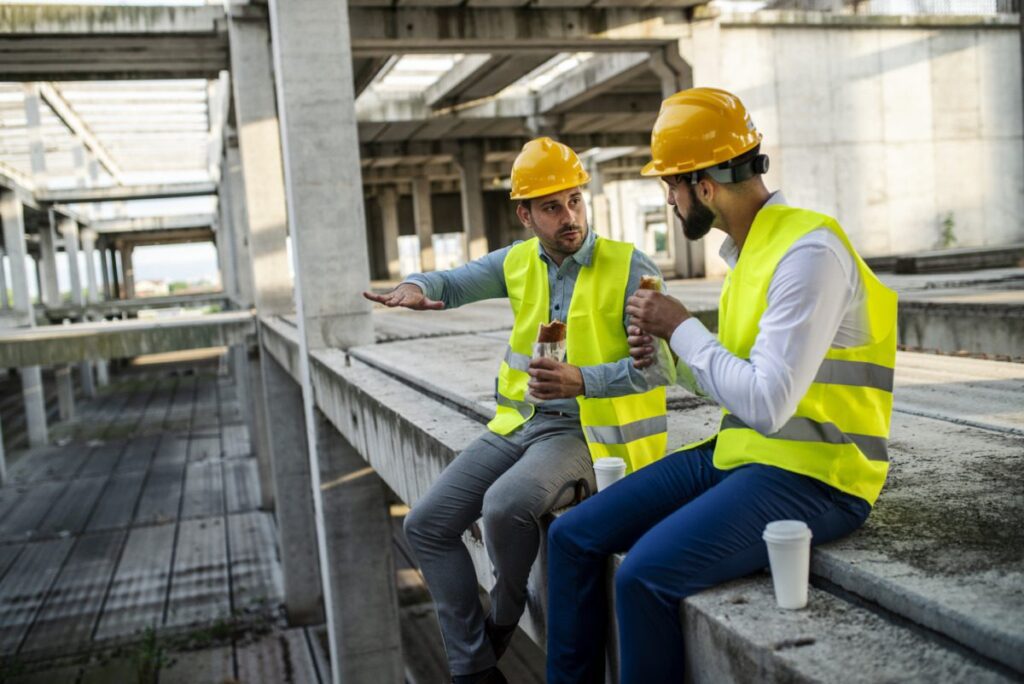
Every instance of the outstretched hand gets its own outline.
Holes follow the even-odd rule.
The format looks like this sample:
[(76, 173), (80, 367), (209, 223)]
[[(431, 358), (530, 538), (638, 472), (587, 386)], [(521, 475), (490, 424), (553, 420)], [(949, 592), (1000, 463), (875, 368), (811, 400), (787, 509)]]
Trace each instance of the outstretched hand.
[(369, 300), (390, 307), (402, 307), (415, 310), (440, 310), (444, 308), (444, 302), (429, 299), (417, 285), (410, 283), (402, 283), (388, 293), (378, 294), (368, 291), (363, 291), (363, 296)]

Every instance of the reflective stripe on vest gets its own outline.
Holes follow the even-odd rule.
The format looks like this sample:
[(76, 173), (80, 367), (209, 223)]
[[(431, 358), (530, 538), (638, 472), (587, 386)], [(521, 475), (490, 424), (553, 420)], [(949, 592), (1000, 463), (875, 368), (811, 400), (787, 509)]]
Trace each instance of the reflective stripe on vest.
[[(623, 327), (623, 308), (633, 248), (631, 244), (598, 238), (595, 242), (591, 264), (580, 268), (566, 318), (567, 334), (566, 344), (567, 362), (580, 367), (613, 362), (628, 357), (628, 345)], [(532, 417), (536, 407), (525, 400), (530, 359), (539, 324), (549, 321), (549, 287), (547, 265), (540, 257), (538, 239), (533, 239), (513, 246), (506, 256), (503, 273), (516, 321), (499, 370), (496, 392), (497, 413), (487, 427), (499, 434), (508, 434)], [(612, 398), (576, 398), (580, 408), (580, 420), (592, 457), (619, 456), (626, 460), (628, 473), (663, 457), (667, 444), (667, 424), (664, 387), (659, 387), (644, 393)]]
[(888, 469), (887, 445), (890, 427), (897, 333), (895, 292), (883, 285), (858, 255), (835, 220), (822, 214), (773, 204), (759, 211), (744, 243), (739, 260), (723, 286), (719, 310), (719, 339), (723, 346), (739, 358), (748, 359), (758, 336), (760, 320), (767, 306), (767, 292), (777, 266), (790, 247), (803, 236), (822, 227), (831, 231), (851, 254), (865, 292), (867, 341), (858, 347), (828, 349), (805, 395), (799, 400), (792, 417), (775, 433), (764, 436), (727, 411), (715, 444), (715, 467), (729, 469), (752, 463), (760, 463), (803, 474), (874, 503), (884, 483)]

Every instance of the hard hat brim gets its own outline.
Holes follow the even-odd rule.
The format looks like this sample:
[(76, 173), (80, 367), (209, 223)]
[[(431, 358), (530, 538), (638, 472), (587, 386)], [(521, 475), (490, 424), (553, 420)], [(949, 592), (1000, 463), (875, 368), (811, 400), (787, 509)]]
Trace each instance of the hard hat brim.
[(529, 200), (564, 191), (572, 188), (581, 187), (588, 183), (591, 179), (589, 174), (585, 172), (580, 178), (561, 184), (556, 184), (551, 186), (540, 188), (534, 191), (517, 194), (510, 194), (510, 200)]

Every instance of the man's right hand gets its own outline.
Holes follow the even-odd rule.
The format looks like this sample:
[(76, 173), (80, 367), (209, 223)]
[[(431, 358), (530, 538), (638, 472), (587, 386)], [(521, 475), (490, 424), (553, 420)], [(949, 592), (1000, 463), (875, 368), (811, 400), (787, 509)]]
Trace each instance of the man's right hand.
[(444, 308), (444, 302), (428, 299), (419, 286), (411, 283), (402, 283), (391, 291), (382, 295), (367, 291), (363, 291), (363, 296), (371, 301), (382, 304), (388, 307), (402, 307), (415, 310), (439, 310)]
[(630, 349), (629, 353), (633, 359), (633, 364), (635, 368), (642, 369), (651, 366), (654, 362), (655, 358), (654, 354), (655, 350), (653, 337), (644, 333), (640, 328), (634, 325), (630, 325), (627, 329), (628, 334), (627, 339)]

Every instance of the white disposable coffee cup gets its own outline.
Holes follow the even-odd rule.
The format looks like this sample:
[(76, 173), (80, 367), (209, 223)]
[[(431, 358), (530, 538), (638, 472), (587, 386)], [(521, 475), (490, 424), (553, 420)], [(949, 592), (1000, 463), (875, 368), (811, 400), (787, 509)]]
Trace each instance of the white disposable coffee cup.
[(776, 599), (779, 607), (786, 609), (800, 609), (807, 605), (811, 531), (804, 522), (793, 520), (781, 520), (769, 523), (764, 530), (763, 537), (767, 547)]
[(616, 457), (604, 457), (595, 461), (593, 466), (595, 473), (598, 492), (602, 491), (625, 476), (626, 468), (626, 463), (622, 458)]

